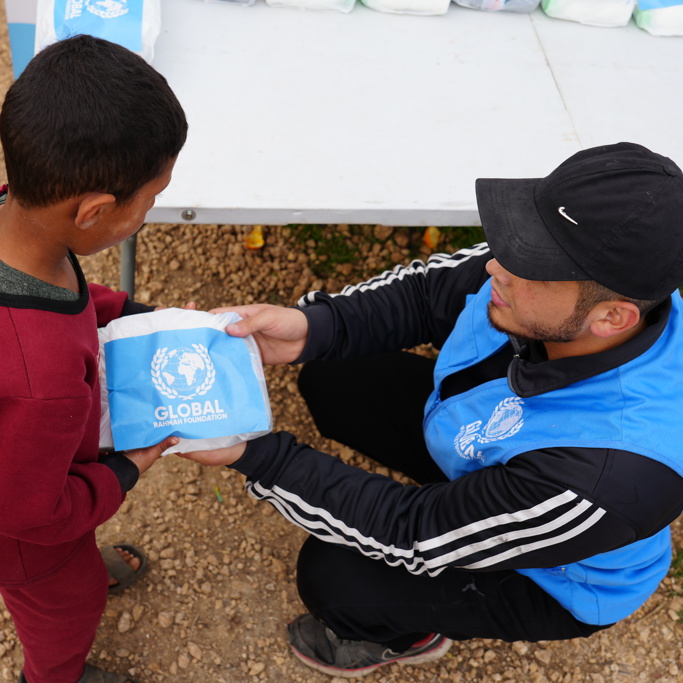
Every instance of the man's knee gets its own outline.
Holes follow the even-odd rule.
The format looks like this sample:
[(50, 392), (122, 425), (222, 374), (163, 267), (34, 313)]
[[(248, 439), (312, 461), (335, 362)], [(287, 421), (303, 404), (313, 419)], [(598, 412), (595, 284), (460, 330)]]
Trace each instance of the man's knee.
[(304, 543), (299, 554), (297, 566), (297, 586), (300, 597), (310, 612), (316, 615), (324, 614), (331, 603), (344, 602), (346, 595), (355, 593), (353, 576), (359, 581), (358, 571), (352, 567), (363, 557), (356, 552), (310, 536)]
[(310, 397), (317, 395), (319, 368), (321, 361), (309, 361), (303, 365), (299, 373), (298, 380), (298, 388), (301, 395), (310, 406), (311, 402)]

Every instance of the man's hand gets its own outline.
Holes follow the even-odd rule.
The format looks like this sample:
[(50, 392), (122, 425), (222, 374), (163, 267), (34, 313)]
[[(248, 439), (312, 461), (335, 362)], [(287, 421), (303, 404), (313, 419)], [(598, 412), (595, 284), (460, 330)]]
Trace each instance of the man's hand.
[(182, 458), (189, 459), (204, 465), (215, 466), (224, 466), (231, 465), (238, 460), (244, 454), (246, 447), (246, 442), (242, 442), (231, 447), (202, 451), (198, 451), (186, 453), (178, 453), (177, 455)]
[(244, 319), (225, 328), (229, 335), (237, 337), (253, 336), (259, 347), (263, 362), (272, 365), (292, 362), (300, 356), (304, 348), (308, 334), (308, 321), (304, 313), (298, 309), (264, 304), (248, 305), (213, 309), (209, 312), (217, 314), (234, 311)]
[(179, 442), (179, 438), (171, 436), (167, 438), (159, 444), (145, 448), (127, 451), (125, 455), (137, 466), (140, 473), (141, 474), (148, 470), (161, 455), (166, 450), (174, 446)]

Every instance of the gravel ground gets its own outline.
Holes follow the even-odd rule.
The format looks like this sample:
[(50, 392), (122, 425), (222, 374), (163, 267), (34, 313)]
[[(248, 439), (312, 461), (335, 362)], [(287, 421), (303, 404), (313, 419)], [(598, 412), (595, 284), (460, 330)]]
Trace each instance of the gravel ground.
[[(98, 531), (101, 544), (126, 541), (142, 545), (152, 561), (146, 578), (121, 596), (110, 598), (90, 659), (95, 665), (134, 676), (142, 683), (162, 682), (233, 683), (252, 681), (314, 683), (332, 680), (303, 666), (289, 654), (285, 638), (285, 624), (304, 610), (294, 587), (296, 556), (305, 534), (282, 519), (269, 505), (251, 500), (244, 492), (243, 476), (225, 469), (205, 468), (171, 456), (154, 465), (131, 493), (119, 513)], [(429, 254), (419, 231), (377, 226), (322, 226), (301, 238), (301, 229), (264, 226), (265, 246), (256, 252), (244, 248), (249, 226), (146, 225), (138, 240), (137, 300), (172, 306), (195, 300), (200, 308), (264, 301), (289, 305), (310, 288), (336, 291), (346, 282), (362, 280), (392, 264), (408, 262), (415, 253)], [(434, 682), (438, 681), (591, 682), (661, 681), (671, 683), (683, 680), (683, 622), (683, 571), (671, 572), (653, 598), (633, 616), (609, 630), (584, 640), (530, 644), (479, 640), (454, 645), (448, 655), (436, 663), (419, 667), (391, 666), (364, 679), (372, 683)], [(373, 465), (357, 453), (319, 436), (296, 390), (296, 367), (279, 367), (266, 370), (276, 429), (292, 430), (300, 439), (355, 465), (401, 479), (401, 475)], [(0, 602), (0, 680), (16, 680), (23, 660), (11, 620)], [(82, 261), (90, 280), (119, 288), (119, 252), (116, 248)], [(12, 79), (4, 15), (0, 15), (0, 84), (3, 92)], [(679, 519), (674, 526), (676, 545), (683, 548), (683, 525)], [(447, 250), (451, 245), (447, 239), (438, 247)]]

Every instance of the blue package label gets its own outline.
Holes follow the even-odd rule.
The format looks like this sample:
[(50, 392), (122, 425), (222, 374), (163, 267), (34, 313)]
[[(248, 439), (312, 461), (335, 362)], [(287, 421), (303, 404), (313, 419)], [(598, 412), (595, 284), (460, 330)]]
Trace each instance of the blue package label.
[(152, 334), (109, 341), (104, 346), (112, 434), (116, 450), (125, 450), (153, 445), (172, 435), (189, 439), (207, 439), (269, 430), (269, 419), (262, 387), (254, 369), (249, 351), (242, 339), (230, 337), (221, 331), (209, 327), (157, 332)]
[(667, 8), (672, 7), (679, 6), (683, 5), (683, 0), (638, 0), (638, 8), (642, 11)]
[(54, 0), (54, 28), (58, 41), (82, 33), (102, 38), (121, 45), (135, 52), (142, 51), (142, 24), (144, 0)]

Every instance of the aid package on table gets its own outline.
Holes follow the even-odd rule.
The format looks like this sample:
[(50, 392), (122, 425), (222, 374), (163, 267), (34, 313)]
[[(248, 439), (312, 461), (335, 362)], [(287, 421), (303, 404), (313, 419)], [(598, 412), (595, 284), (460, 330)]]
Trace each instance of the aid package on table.
[(54, 42), (76, 35), (90, 35), (117, 43), (142, 56), (150, 64), (154, 54), (154, 46), (161, 30), (161, 0), (38, 0), (36, 19), (35, 54)]

